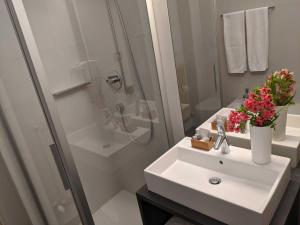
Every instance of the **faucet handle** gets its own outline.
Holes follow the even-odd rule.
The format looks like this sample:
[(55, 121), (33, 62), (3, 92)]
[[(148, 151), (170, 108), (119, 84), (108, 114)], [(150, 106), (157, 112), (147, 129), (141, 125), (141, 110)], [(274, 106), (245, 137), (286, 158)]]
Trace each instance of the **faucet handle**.
[(221, 119), (217, 119), (217, 127), (218, 135), (223, 136), (227, 135), (225, 133), (225, 122)]
[(217, 119), (217, 128), (218, 134), (217, 139), (215, 143), (214, 148), (217, 150), (221, 148), (222, 152), (222, 153), (227, 154), (230, 152), (226, 135), (225, 128), (225, 124), (224, 120), (220, 119)]

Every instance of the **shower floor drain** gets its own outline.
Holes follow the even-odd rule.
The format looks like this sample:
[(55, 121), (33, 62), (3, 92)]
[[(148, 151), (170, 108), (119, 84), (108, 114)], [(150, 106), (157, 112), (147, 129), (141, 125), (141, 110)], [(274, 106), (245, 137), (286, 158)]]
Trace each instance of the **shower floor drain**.
[(222, 181), (220, 178), (216, 177), (212, 177), (209, 179), (209, 183), (213, 185), (217, 185), (221, 183)]

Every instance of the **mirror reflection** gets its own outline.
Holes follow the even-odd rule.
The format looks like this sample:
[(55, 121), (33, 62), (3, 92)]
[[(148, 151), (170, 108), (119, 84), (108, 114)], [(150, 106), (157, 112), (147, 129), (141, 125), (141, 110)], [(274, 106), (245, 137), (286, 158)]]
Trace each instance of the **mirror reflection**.
[[(280, 69), (287, 68), (295, 73), (296, 80), (300, 69), (299, 61), (300, 55), (299, 47), (300, 29), (292, 25), (300, 16), (296, 9), (300, 5), (300, 1), (271, 1), (205, 0), (168, 0), (168, 8), (176, 66), (179, 93), (185, 130), (185, 134), (189, 136), (193, 134), (196, 127), (208, 119), (222, 107), (236, 108), (241, 104), (249, 91), (257, 86), (265, 83), (267, 76)], [(294, 99), (295, 105), (289, 107), (289, 113), (300, 114), (299, 98), (297, 94)]]

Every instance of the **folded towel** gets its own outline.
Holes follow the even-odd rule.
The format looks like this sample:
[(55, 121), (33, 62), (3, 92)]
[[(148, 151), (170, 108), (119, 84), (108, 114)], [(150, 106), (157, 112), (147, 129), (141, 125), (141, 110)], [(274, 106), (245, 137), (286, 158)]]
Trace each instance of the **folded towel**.
[(268, 65), (269, 35), (268, 8), (269, 7), (264, 7), (262, 8), (253, 9), (249, 10), (246, 10), (246, 20), (247, 40), (248, 62), (249, 67), (250, 71), (264, 71), (268, 69)]
[(228, 72), (231, 73), (244, 73), (247, 69), (246, 51), (245, 30), (245, 11), (236, 11), (238, 12), (228, 13), (223, 15), (224, 25), (224, 38)]

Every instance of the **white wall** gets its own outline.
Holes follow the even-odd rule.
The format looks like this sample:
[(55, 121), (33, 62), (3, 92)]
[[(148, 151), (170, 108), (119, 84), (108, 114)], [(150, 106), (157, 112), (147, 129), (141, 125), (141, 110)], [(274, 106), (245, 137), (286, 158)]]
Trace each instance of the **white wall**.
[[(56, 99), (60, 116), (67, 135), (98, 120), (103, 114), (99, 113), (99, 108), (113, 107), (119, 102), (132, 103), (141, 95), (136, 82), (133, 67), (128, 55), (128, 51), (113, 2), (110, 0), (113, 15), (125, 72), (124, 76), (128, 85), (134, 87), (135, 93), (130, 95), (125, 95), (122, 91), (116, 94), (105, 82), (108, 75), (115, 70), (120, 71), (119, 65), (116, 55), (116, 50), (106, 8), (105, 1), (90, 0), (84, 1), (71, 0), (61, 1), (57, 0), (51, 1), (42, 0), (37, 3), (33, 0), (23, 0), (34, 35), (38, 45), (40, 54), (47, 73), (50, 86), (52, 90), (58, 90), (82, 80), (82, 76), (88, 81), (93, 81), (93, 86), (87, 89)], [(156, 100), (160, 96), (155, 93), (157, 88), (157, 75), (150, 34), (148, 18), (146, 12), (146, 5), (134, 0), (119, 1), (140, 77), (148, 99)], [(91, 71), (87, 70), (80, 71), (76, 70), (78, 63), (93, 60)], [(94, 108), (97, 102), (98, 108)]]
[[(266, 75), (277, 69), (288, 68), (296, 73), (296, 78), (298, 81), (298, 90), (300, 87), (300, 66), (299, 62), (300, 56), (300, 29), (296, 22), (300, 20), (299, 7), (300, 9), (300, 0), (263, 0), (253, 0), (249, 1), (245, 0), (217, 0), (217, 4), (218, 10), (217, 14), (218, 22), (218, 44), (220, 68), (220, 76), (222, 80), (223, 100), (225, 105), (231, 102), (233, 99), (242, 97), (245, 88), (251, 88), (263, 83), (266, 78)], [(270, 27), (270, 37), (269, 60), (269, 70), (261, 73), (252, 73), (248, 72), (241, 75), (231, 75), (227, 73), (226, 61), (224, 49), (223, 28), (223, 24), (220, 15), (223, 13), (239, 10), (261, 7), (263, 6), (275, 6), (274, 10), (270, 11), (269, 15)], [(298, 94), (295, 101), (300, 102), (300, 96)]]
[[(186, 68), (190, 101), (193, 113), (194, 126), (201, 122), (202, 110), (206, 110), (203, 105), (199, 103), (205, 100), (218, 98), (218, 82), (214, 76), (214, 66), (217, 62), (215, 51), (215, 45), (214, 2), (210, 0), (190, 0), (186, 1), (178, 0), (168, 0), (168, 6), (172, 35), (176, 66), (183, 64)], [(210, 108), (216, 107), (216, 110), (219, 106), (217, 103), (216, 106), (210, 106)]]
[(0, 197), (1, 201), (0, 202), (0, 224), (7, 225), (14, 225), (19, 224), (26, 225), (30, 225), (32, 224), (28, 216), (21, 199), (11, 178), (9, 172), (1, 155), (0, 156)]
[[(69, 10), (66, 1), (55, 0), (51, 1), (43, 0), (37, 2), (33, 0), (25, 0), (23, 1), (32, 30), (37, 43), (42, 60), (44, 65), (51, 90), (59, 90), (81, 81), (82, 77), (89, 78), (89, 75), (85, 69), (82, 73), (76, 71), (77, 66), (80, 62), (85, 60), (82, 43), (78, 39), (72, 28), (72, 22), (68, 10)], [(82, 91), (57, 99), (57, 106), (66, 132), (69, 133), (79, 129), (94, 121), (94, 114), (89, 94), (85, 91)]]
[(198, 103), (202, 95), (199, 95), (199, 91), (202, 94), (203, 89), (198, 87), (198, 80), (197, 76), (199, 75), (197, 70), (201, 67), (196, 61), (197, 48), (194, 44), (195, 34), (198, 30), (194, 31), (192, 28), (192, 20), (193, 18), (191, 14), (190, 1), (172, 0), (168, 0), (168, 7), (170, 20), (170, 24), (172, 33), (172, 37), (174, 52), (175, 56), (176, 66), (184, 66), (186, 71), (187, 83), (189, 95), (189, 102), (193, 110)]
[(193, 46), (195, 57), (194, 59), (195, 61), (197, 73), (196, 77), (197, 83), (197, 89), (200, 101), (206, 99), (215, 95), (216, 93), (214, 79), (214, 66), (216, 62), (214, 51), (214, 47), (215, 43), (214, 39), (215, 35), (214, 28), (214, 16), (213, 1), (209, 0), (189, 0), (189, 2), (191, 13), (191, 22), (193, 37)]

